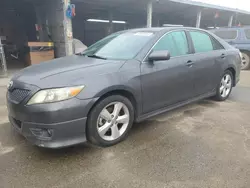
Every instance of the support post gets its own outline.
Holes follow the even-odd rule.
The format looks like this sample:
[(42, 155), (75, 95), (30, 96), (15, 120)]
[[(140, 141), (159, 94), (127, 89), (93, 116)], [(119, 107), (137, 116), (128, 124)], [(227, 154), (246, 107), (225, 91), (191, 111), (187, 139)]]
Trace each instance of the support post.
[(161, 22), (159, 17), (157, 20), (157, 27), (161, 27), (161, 23), (160, 25)]
[(200, 28), (201, 16), (202, 11), (200, 9), (197, 14), (196, 24), (196, 28)]
[(147, 5), (147, 26), (148, 28), (152, 27), (152, 20), (153, 6), (153, 2), (150, 0)]
[(109, 11), (109, 30), (108, 34), (114, 33), (113, 32), (113, 15), (112, 11)]
[(0, 76), (3, 77), (7, 76), (7, 66), (5, 56), (4, 49), (1, 41), (1, 37), (0, 40), (0, 63), (1, 69), (0, 67), (1, 72)]
[(234, 15), (232, 14), (229, 19), (228, 26), (228, 27), (232, 27), (232, 26)]
[(238, 13), (236, 12), (234, 24), (236, 26), (238, 23), (237, 24), (238, 20)]
[(72, 20), (67, 17), (66, 14), (66, 13), (69, 3), (71, 3), (71, 0), (62, 0), (63, 4), (63, 9), (64, 19), (63, 24), (64, 30), (65, 44), (65, 48), (66, 56), (72, 55), (73, 53), (73, 33), (72, 24)]

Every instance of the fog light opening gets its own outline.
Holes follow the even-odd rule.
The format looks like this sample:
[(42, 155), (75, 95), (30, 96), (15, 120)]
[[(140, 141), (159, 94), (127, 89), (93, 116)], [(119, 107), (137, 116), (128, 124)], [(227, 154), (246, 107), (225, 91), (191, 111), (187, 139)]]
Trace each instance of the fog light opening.
[(32, 134), (40, 139), (44, 139), (48, 140), (46, 139), (51, 139), (53, 135), (53, 131), (52, 129), (40, 128), (32, 128), (30, 129), (32, 133)]

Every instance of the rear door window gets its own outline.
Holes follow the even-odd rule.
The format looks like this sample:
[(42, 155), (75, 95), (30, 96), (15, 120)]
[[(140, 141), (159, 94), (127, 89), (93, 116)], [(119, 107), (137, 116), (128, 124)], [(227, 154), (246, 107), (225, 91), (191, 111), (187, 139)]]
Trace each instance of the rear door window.
[(214, 50), (213, 44), (209, 35), (203, 32), (195, 31), (190, 31), (190, 33), (193, 43), (196, 54), (197, 53), (212, 51)]
[(244, 30), (246, 38), (249, 39), (250, 39), (250, 29), (246, 29)]
[(223, 30), (225, 31), (221, 30), (217, 30), (219, 31), (213, 31), (214, 34), (223, 39), (226, 39), (233, 40), (237, 38), (237, 32), (239, 31), (235, 30)]

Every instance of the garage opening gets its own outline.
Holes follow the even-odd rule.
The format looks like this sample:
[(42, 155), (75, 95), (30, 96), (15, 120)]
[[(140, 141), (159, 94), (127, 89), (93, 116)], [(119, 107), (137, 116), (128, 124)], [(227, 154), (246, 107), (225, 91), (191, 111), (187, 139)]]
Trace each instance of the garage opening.
[(0, 3), (0, 34), (1, 42), (3, 45), (4, 50), (8, 69), (11, 71), (15, 71), (27, 66), (27, 55), (29, 51), (28, 46), (28, 41), (37, 41), (36, 29), (35, 31), (36, 18), (34, 9), (31, 3), (21, 0), (17, 1), (11, 0), (2, 0)]
[(122, 1), (110, 0), (102, 1), (94, 0), (90, 1), (86, 0), (74, 0), (72, 1), (76, 6), (76, 17), (72, 21), (74, 38), (78, 39), (83, 42), (87, 46), (89, 46), (108, 35), (115, 32), (132, 28), (146, 27), (146, 5), (145, 1), (141, 0), (136, 1), (132, 0), (120, 0)]

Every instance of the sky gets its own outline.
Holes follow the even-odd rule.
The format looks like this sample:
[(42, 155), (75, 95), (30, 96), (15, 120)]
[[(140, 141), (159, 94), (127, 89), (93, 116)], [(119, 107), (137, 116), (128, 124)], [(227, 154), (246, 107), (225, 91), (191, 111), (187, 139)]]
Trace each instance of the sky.
[(237, 8), (243, 10), (250, 11), (250, 1), (248, 0), (196, 0), (194, 1), (198, 1), (206, 3), (219, 5), (232, 8)]

